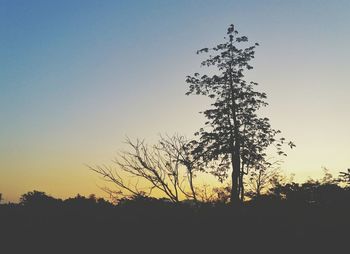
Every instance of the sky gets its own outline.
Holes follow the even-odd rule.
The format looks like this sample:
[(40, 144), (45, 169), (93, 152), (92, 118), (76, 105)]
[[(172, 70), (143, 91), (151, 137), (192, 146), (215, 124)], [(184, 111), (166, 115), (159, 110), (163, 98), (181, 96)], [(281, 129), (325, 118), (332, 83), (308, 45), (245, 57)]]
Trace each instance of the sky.
[(253, 0), (243, 1), (173, 0), (156, 1), (60, 0), (0, 0), (0, 191), (6, 201), (17, 201), (20, 195), (32, 190), (40, 190), (57, 197), (66, 198), (79, 193), (85, 195), (93, 193), (104, 196), (100, 188), (104, 183), (100, 178), (87, 169), (87, 165), (111, 164), (118, 151), (124, 148), (124, 136), (145, 138), (149, 142), (155, 141), (160, 133), (180, 133), (189, 137), (204, 124), (204, 118), (198, 113), (208, 105), (203, 98), (185, 95), (187, 88), (185, 77), (196, 72), (206, 73), (200, 66), (201, 57), (195, 54), (197, 49), (213, 46), (222, 41), (229, 24), (233, 23), (240, 33), (248, 36), (249, 40), (260, 44), (256, 51), (256, 58), (247, 79), (259, 83), (259, 90), (267, 93), (269, 106), (262, 113), (270, 118), (273, 127), (281, 130), (285, 137), (294, 141), (298, 147), (290, 151), (284, 161), (282, 168), (286, 174), (295, 173), (297, 180), (322, 177), (322, 167), (327, 167), (334, 175), (350, 167), (350, 118), (349, 49), (350, 33), (350, 1), (301, 1)]

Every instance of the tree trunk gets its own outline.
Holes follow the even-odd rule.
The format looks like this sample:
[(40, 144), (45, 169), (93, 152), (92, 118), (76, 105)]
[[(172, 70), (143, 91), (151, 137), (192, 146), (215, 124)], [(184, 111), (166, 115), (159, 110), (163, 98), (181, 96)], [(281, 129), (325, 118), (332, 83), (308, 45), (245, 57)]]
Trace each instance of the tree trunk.
[(240, 160), (240, 148), (238, 144), (236, 144), (235, 147), (235, 152), (231, 154), (232, 158), (232, 179), (231, 198), (231, 204), (234, 206), (238, 206), (240, 203), (240, 180), (239, 182), (240, 176), (241, 163)]

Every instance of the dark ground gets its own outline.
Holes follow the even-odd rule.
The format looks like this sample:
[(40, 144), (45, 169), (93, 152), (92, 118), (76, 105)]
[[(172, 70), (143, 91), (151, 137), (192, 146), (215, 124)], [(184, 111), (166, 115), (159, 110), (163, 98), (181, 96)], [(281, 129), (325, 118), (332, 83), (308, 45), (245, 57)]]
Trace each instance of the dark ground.
[(68, 206), (30, 207), (15, 205), (0, 206), (0, 253), (154, 253), (285, 253), (350, 253), (350, 207), (343, 205), (322, 206), (312, 205), (298, 205), (285, 203), (257, 205), (248, 205), (244, 207), (235, 209), (226, 205), (205, 205), (199, 208), (187, 205), (174, 205), (162, 203), (147, 204), (143, 203), (117, 207), (105, 205), (83, 206)]

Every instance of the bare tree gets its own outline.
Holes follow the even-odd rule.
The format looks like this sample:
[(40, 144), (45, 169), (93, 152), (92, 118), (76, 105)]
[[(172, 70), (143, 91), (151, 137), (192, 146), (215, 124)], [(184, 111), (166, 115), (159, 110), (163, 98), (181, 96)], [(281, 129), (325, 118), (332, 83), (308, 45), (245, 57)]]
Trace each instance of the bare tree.
[(212, 190), (209, 185), (205, 184), (200, 188), (196, 188), (196, 195), (197, 199), (201, 202), (208, 203), (213, 202), (215, 198)]
[(160, 149), (166, 152), (171, 157), (176, 159), (174, 162), (178, 161), (181, 165), (185, 167), (184, 174), (185, 180), (184, 178), (179, 187), (180, 191), (188, 198), (197, 201), (197, 197), (196, 192), (197, 188), (195, 188), (194, 183), (194, 179), (199, 172), (204, 172), (205, 170), (202, 163), (197, 159), (195, 159), (192, 152), (193, 150), (193, 143), (188, 141), (184, 136), (175, 135), (170, 137), (168, 135), (164, 137), (162, 135), (160, 141)]
[(267, 192), (271, 188), (272, 188), (275, 182), (281, 182), (281, 179), (285, 177), (281, 173), (279, 166), (282, 161), (276, 161), (272, 163), (265, 161), (264, 163), (258, 164), (256, 169), (249, 172), (248, 179), (246, 183), (248, 190), (247, 195), (252, 198), (253, 197), (258, 197)]
[[(120, 153), (117, 159), (114, 160), (115, 165), (113, 167), (104, 165), (102, 166), (88, 167), (93, 171), (97, 173), (107, 181), (113, 183), (116, 188), (115, 190), (106, 187), (102, 189), (111, 195), (110, 196), (114, 198), (136, 196), (134, 195), (150, 196), (154, 190), (158, 190), (173, 202), (179, 202), (183, 197), (197, 201), (196, 192), (193, 181), (196, 175), (196, 173), (203, 170), (196, 161), (192, 158), (191, 151), (191, 144), (187, 141), (185, 137), (178, 135), (161, 137), (159, 141), (156, 145), (149, 146), (142, 140), (133, 141), (127, 138), (126, 143), (131, 150)], [(145, 183), (142, 188), (137, 184), (141, 181)]]

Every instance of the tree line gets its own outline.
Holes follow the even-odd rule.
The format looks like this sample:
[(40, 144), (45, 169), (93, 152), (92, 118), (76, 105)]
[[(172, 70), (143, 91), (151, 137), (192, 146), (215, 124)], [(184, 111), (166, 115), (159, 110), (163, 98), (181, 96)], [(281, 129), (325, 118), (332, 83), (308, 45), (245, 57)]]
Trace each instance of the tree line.
[[(175, 202), (169, 198), (157, 198), (150, 196), (134, 194), (118, 199), (117, 204), (92, 195), (86, 197), (79, 195), (64, 200), (56, 198), (41, 191), (31, 191), (22, 195), (19, 203), (0, 203), (0, 249), (12, 253), (59, 251), (60, 253), (73, 252), (80, 253), (144, 251), (163, 252), (168, 249), (180, 253), (185, 249), (192, 252), (211, 253), (223, 253), (228, 250), (252, 251), (256, 252), (270, 249), (281, 250), (301, 251), (312, 253), (326, 251), (340, 252), (347, 240), (350, 223), (350, 183), (349, 170), (334, 178), (327, 170), (321, 179), (313, 180), (297, 183), (288, 178), (278, 176), (272, 177), (273, 184), (260, 189), (260, 193), (256, 190), (245, 204), (238, 209), (232, 207), (229, 203), (231, 192), (229, 186), (216, 189), (205, 196), (205, 201), (188, 199)], [(263, 183), (266, 176), (260, 175), (254, 186), (259, 189), (259, 182)]]
[[(292, 178), (289, 178), (283, 175), (277, 170), (254, 172), (247, 182), (247, 195), (249, 198), (245, 203), (249, 205), (276, 204), (305, 205), (314, 206), (314, 205), (325, 206), (333, 204), (343, 204), (348, 205), (350, 198), (350, 169), (345, 172), (340, 172), (339, 177), (333, 177), (325, 167), (324, 170), (324, 176), (319, 179), (310, 179), (301, 183), (294, 182)], [(163, 204), (170, 207), (177, 205), (183, 205), (198, 208), (205, 206), (215, 207), (229, 204), (231, 192), (229, 185), (222, 187), (214, 187), (210, 190), (204, 188), (195, 190), (189, 194), (187, 199), (179, 200), (171, 196), (154, 198), (143, 193), (134, 191), (117, 199), (97, 198), (93, 193), (87, 197), (78, 194), (74, 197), (63, 200), (49, 195), (42, 191), (32, 191), (22, 194), (18, 203), (2, 203), (3, 207), (30, 207), (43, 209), (51, 207), (68, 207), (83, 209), (88, 209), (94, 207), (103, 207), (107, 208), (120, 207), (131, 204)], [(196, 197), (195, 201), (192, 197)]]

